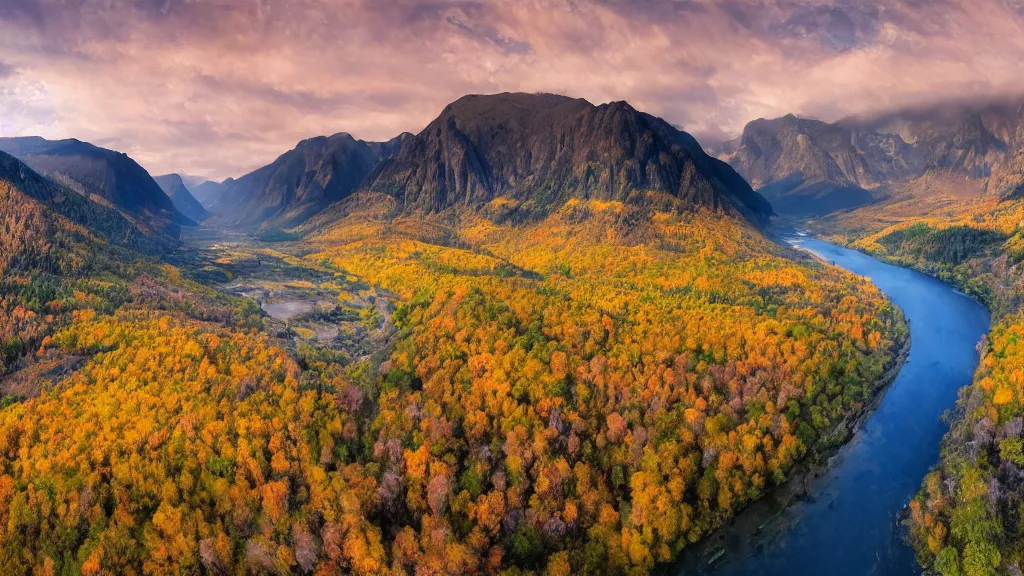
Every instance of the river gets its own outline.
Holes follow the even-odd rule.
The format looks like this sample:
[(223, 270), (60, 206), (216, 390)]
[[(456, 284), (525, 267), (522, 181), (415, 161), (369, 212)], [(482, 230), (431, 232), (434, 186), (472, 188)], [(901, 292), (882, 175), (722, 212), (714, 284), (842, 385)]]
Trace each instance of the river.
[[(877, 408), (847, 445), (837, 453), (834, 465), (820, 477), (811, 481), (806, 496), (789, 506), (766, 515), (772, 496), (746, 510), (705, 544), (685, 554), (672, 573), (724, 576), (869, 575), (911, 575), (919, 573), (912, 549), (905, 543), (898, 517), (938, 458), (941, 438), (949, 429), (940, 416), (954, 406), (959, 389), (970, 383), (979, 359), (975, 346), (989, 329), (989, 314), (983, 306), (947, 284), (914, 271), (886, 264), (861, 253), (808, 237), (788, 237), (790, 242), (857, 274), (868, 277), (903, 310), (911, 328), (911, 346), (907, 362), (885, 393)], [(706, 561), (708, 546), (724, 548), (725, 554), (709, 565)]]

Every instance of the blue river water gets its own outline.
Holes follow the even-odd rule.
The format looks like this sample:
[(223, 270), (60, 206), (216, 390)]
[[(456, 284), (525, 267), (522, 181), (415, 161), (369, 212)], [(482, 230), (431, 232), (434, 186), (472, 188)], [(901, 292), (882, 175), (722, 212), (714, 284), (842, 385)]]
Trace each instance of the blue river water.
[(921, 485), (922, 479), (938, 460), (940, 440), (949, 427), (940, 416), (954, 405), (960, 388), (970, 383), (979, 358), (976, 346), (989, 327), (989, 314), (983, 306), (946, 284), (917, 272), (886, 264), (864, 254), (812, 238), (791, 236), (788, 241), (848, 270), (871, 279), (905, 314), (911, 329), (911, 347), (908, 360), (874, 412), (846, 446), (840, 450), (832, 468), (810, 484), (807, 496), (779, 512), (767, 529), (745, 534), (741, 528), (744, 511), (734, 525), (713, 536), (725, 551), (716, 561), (685, 559), (671, 573), (726, 576), (873, 575), (911, 575), (919, 573), (912, 549), (905, 543), (898, 516)]

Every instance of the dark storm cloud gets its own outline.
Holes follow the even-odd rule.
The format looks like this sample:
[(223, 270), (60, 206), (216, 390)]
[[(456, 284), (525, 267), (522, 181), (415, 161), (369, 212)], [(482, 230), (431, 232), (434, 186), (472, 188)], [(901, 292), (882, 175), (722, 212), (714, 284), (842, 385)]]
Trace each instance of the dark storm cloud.
[(748, 119), (794, 113), (834, 118), (937, 100), (1024, 90), (1018, 64), (1024, 55), (1023, 0), (81, 0), (0, 0), (0, 104), (4, 132), (100, 140), (132, 154), (155, 172), (185, 171), (217, 178), (236, 175), (270, 161), (305, 137), (345, 131), (364, 139), (387, 139), (403, 131), (419, 131), (449, 102), (464, 94), (519, 90), (560, 92), (598, 102), (625, 99), (700, 136), (720, 139), (739, 131)]

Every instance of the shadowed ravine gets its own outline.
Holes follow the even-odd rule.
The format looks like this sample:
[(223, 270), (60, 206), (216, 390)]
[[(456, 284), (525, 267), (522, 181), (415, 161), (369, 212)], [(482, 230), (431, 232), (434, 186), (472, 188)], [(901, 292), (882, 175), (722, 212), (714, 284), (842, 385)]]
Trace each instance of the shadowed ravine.
[(912, 550), (904, 541), (898, 518), (931, 466), (937, 463), (941, 438), (948, 428), (940, 416), (954, 406), (959, 388), (969, 384), (978, 362), (977, 344), (989, 328), (989, 315), (983, 306), (944, 283), (914, 271), (888, 265), (866, 255), (815, 239), (793, 236), (786, 240), (852, 272), (868, 277), (903, 310), (911, 328), (911, 348), (907, 362), (878, 405), (848, 445), (841, 449), (827, 473), (809, 483), (807, 496), (781, 511), (770, 508), (781, 496), (772, 495), (740, 514), (730, 525), (687, 553), (671, 572), (676, 574), (739, 575), (905, 575), (919, 573)]

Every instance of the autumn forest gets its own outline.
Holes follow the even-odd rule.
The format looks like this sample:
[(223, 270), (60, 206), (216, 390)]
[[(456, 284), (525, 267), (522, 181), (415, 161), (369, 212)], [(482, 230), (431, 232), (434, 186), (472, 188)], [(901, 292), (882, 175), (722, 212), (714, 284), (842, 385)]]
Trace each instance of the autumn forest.
[[(130, 156), (77, 140), (0, 137), (0, 574), (35, 576), (308, 574), (312, 575), (581, 574), (689, 573), (683, 556), (712, 571), (774, 553), (730, 551), (720, 530), (751, 523), (756, 534), (776, 530), (752, 506), (790, 494), (783, 509), (815, 499), (812, 487), (837, 474), (875, 412), (914, 356), (909, 317), (880, 286), (792, 239), (814, 236), (863, 259), (919, 271), (982, 303), (994, 328), (974, 349), (956, 406), (950, 405), (928, 474), (917, 474), (890, 522), (913, 566), (944, 576), (1020, 574), (1024, 555), (1024, 291), (1024, 210), (1015, 145), (1024, 146), (1024, 106), (998, 103), (977, 116), (999, 145), (985, 150), (962, 132), (940, 135), (932, 119), (912, 139), (906, 126), (829, 124), (792, 117), (751, 123), (740, 139), (714, 147), (626, 102), (600, 104), (553, 94), (503, 94), (458, 98), (420, 132), (373, 143), (342, 134), (310, 138), (254, 172), (215, 183), (172, 173), (154, 178)], [(809, 564), (790, 567), (796, 573), (828, 569)]]
[[(845, 440), (844, 422), (870, 402), (907, 335), (899, 313), (870, 283), (773, 244), (748, 224), (712, 210), (688, 208), (669, 198), (661, 211), (633, 203), (570, 200), (542, 217), (512, 224), (507, 216), (523, 207), (507, 200), (433, 215), (391, 217), (396, 205), (387, 197), (364, 197), (350, 201), (347, 215), (292, 247), (291, 266), (326, 270), (323, 283), (340, 285), (337, 303), (375, 286), (390, 318), (362, 318), (361, 324), (393, 324), (388, 342), (362, 358), (342, 345), (323, 345), (260, 314), (259, 306), (188, 279), (199, 265), (179, 268), (142, 257), (113, 269), (86, 254), (118, 249), (48, 207), (6, 209), (4, 304), (5, 404), (0, 421), (2, 566), (7, 573), (155, 574), (218, 573), (484, 573), (518, 571), (556, 574), (646, 571), (671, 559), (787, 476), (795, 464)], [(9, 197), (26, 196), (13, 181), (5, 186)]]

